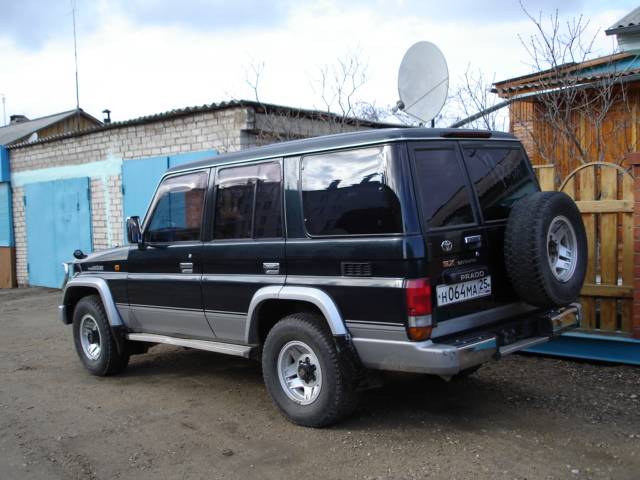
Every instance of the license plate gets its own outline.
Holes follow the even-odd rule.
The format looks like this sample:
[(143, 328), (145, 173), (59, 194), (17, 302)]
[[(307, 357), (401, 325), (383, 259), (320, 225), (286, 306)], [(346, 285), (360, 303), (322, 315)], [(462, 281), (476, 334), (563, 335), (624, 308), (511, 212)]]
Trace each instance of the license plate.
[(465, 301), (490, 295), (491, 293), (491, 277), (488, 276), (475, 280), (447, 285), (438, 285), (436, 289), (437, 301), (438, 306), (442, 306)]

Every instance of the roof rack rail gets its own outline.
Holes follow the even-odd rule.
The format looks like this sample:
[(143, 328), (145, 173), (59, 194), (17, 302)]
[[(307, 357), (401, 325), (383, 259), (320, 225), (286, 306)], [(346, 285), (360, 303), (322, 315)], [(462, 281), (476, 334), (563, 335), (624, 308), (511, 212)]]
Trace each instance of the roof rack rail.
[(446, 138), (492, 138), (492, 132), (487, 130), (449, 130), (447, 131), (443, 131), (439, 136)]

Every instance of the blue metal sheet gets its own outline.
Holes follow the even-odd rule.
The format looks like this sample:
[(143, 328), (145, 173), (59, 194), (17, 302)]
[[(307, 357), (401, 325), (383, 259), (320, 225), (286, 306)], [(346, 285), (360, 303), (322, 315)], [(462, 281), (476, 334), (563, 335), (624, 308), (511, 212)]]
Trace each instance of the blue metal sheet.
[(161, 177), (166, 171), (169, 164), (168, 157), (164, 156), (127, 161), (123, 162), (122, 169), (123, 201), (124, 217), (123, 222), (130, 216), (139, 216), (143, 218)]
[(29, 284), (54, 288), (60, 288), (63, 282), (64, 272), (62, 262), (71, 260), (73, 251), (79, 249), (89, 253), (92, 249), (91, 234), (91, 219), (89, 181), (87, 177), (26, 184), (24, 197), (26, 218)]
[(0, 182), (10, 182), (9, 159), (9, 151), (4, 147), (0, 145)]
[(540, 344), (525, 350), (527, 352), (554, 356), (610, 362), (634, 365), (640, 365), (640, 340), (619, 336), (592, 334), (581, 332), (567, 332), (546, 343)]
[(189, 152), (172, 156), (155, 157), (125, 161), (122, 167), (122, 174), (124, 217), (123, 222), (126, 236), (126, 218), (135, 215), (139, 216), (143, 219), (154, 194), (159, 181), (168, 168), (213, 156), (217, 154), (215, 150), (205, 150), (207, 151)]
[(14, 245), (13, 234), (12, 209), (12, 203), (11, 188), (10, 184), (5, 182), (6, 183), (0, 183), (0, 246), (5, 247), (10, 247)]

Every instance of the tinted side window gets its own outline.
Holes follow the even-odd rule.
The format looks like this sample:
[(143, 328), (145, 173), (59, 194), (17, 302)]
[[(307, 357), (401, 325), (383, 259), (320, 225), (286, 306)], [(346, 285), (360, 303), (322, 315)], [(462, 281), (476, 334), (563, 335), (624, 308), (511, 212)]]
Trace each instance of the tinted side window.
[(438, 228), (473, 223), (474, 219), (469, 191), (465, 182), (465, 175), (458, 161), (455, 149), (418, 149), (414, 150), (416, 173), (415, 181), (424, 220), (429, 228)]
[(259, 164), (227, 168), (219, 170), (216, 182), (217, 188), (214, 224), (214, 239), (269, 238), (282, 237), (282, 228), (281, 211), (282, 207), (281, 192), (281, 174), (280, 163), (263, 163)]
[(163, 181), (158, 190), (158, 198), (147, 228), (146, 235), (148, 241), (156, 242), (192, 241), (200, 239), (203, 208), (208, 176), (207, 172), (200, 172), (191, 174), (171, 177)]
[(302, 195), (305, 226), (308, 233), (315, 236), (332, 235), (383, 234), (402, 233), (402, 224), (400, 203), (396, 194), (388, 184), (387, 175), (390, 150), (385, 146), (304, 157), (302, 161)]
[(483, 213), (484, 220), (498, 220), (507, 218), (511, 207), (517, 200), (530, 193), (535, 192), (537, 188), (527, 164), (527, 161), (521, 149), (517, 148), (503, 148), (465, 147), (463, 150), (467, 166), (478, 195)]

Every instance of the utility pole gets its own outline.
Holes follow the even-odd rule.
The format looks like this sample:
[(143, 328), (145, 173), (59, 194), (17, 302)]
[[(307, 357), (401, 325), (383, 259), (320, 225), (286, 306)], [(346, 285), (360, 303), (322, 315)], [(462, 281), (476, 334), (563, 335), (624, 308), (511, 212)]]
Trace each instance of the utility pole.
[(75, 127), (79, 129), (79, 113), (78, 111), (80, 107), (79, 104), (79, 91), (78, 68), (77, 46), (76, 25), (76, 0), (71, 0), (72, 10), (73, 30), (74, 48), (75, 70), (75, 76), (76, 98), (76, 120), (77, 124)]

